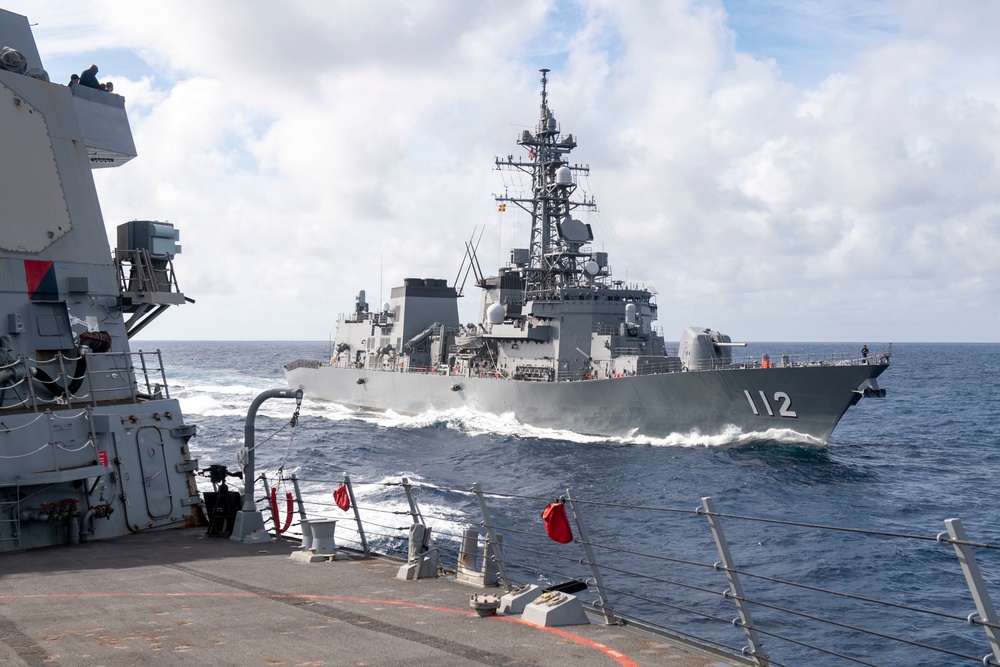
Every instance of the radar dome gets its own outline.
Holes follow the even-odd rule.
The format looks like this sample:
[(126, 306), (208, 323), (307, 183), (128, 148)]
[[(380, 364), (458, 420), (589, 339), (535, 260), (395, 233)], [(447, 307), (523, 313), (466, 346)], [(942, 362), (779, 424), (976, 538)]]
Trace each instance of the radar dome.
[(557, 185), (568, 185), (572, 184), (572, 173), (569, 167), (565, 166), (561, 166), (556, 171), (556, 181)]
[(390, 306), (389, 302), (384, 302), (382, 305), (382, 311), (384, 312), (388, 312), (390, 308)]
[(487, 312), (487, 319), (490, 324), (495, 325), (503, 322), (505, 315), (505, 308), (501, 304), (495, 303), (488, 307)]
[(597, 262), (590, 260), (585, 264), (585, 269), (588, 274), (592, 276), (596, 276), (599, 272), (600, 268)]

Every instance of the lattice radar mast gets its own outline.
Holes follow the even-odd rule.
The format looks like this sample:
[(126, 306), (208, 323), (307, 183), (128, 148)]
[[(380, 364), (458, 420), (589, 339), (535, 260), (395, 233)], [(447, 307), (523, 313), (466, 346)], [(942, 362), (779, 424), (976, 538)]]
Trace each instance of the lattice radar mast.
[(574, 199), (577, 173), (589, 174), (589, 166), (569, 163), (568, 156), (577, 145), (573, 134), (563, 135), (547, 99), (547, 69), (542, 69), (540, 117), (534, 133), (524, 129), (517, 138), (517, 144), (526, 148), (528, 160), (496, 159), (497, 169), (518, 169), (531, 176), (532, 190), (530, 199), (505, 195), (497, 198), (498, 202), (513, 203), (531, 215), (531, 231), (528, 262), (522, 270), (526, 292), (535, 293), (569, 287), (591, 285), (606, 278), (591, 260), (591, 253), (582, 249), (594, 240), (590, 226), (572, 216), (575, 209), (596, 210), (594, 198)]

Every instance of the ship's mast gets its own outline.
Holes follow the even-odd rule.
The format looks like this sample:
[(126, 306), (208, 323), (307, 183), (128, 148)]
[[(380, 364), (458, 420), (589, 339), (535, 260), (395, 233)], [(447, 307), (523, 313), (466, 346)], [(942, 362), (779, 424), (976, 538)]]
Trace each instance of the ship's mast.
[(528, 162), (496, 159), (497, 168), (517, 168), (529, 174), (532, 180), (532, 196), (528, 199), (506, 196), (497, 197), (497, 201), (513, 203), (530, 213), (532, 222), (528, 264), (523, 271), (528, 294), (592, 283), (596, 275), (584, 271), (591, 254), (582, 252), (580, 248), (594, 240), (589, 226), (573, 218), (571, 214), (576, 208), (597, 209), (593, 199), (572, 200), (576, 187), (574, 172), (589, 173), (589, 167), (569, 164), (567, 157), (577, 144), (572, 134), (562, 135), (547, 98), (547, 69), (541, 69), (541, 100), (539, 121), (534, 134), (528, 130), (522, 131), (516, 142), (528, 149)]

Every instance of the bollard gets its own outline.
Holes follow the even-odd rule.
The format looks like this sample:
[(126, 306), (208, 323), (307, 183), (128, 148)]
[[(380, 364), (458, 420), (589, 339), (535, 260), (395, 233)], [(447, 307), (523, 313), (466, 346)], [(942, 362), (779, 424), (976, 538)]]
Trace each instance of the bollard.
[(309, 527), (312, 534), (312, 549), (317, 555), (328, 556), (336, 556), (337, 552), (337, 548), (334, 536), (337, 520), (314, 520), (309, 522)]
[(458, 582), (479, 586), (483, 586), (483, 578), (476, 567), (478, 544), (478, 530), (474, 528), (466, 528), (463, 533), (455, 576)]
[(302, 541), (300, 549), (302, 551), (307, 552), (312, 549), (313, 537), (310, 520), (301, 520), (300, 525), (302, 533)]

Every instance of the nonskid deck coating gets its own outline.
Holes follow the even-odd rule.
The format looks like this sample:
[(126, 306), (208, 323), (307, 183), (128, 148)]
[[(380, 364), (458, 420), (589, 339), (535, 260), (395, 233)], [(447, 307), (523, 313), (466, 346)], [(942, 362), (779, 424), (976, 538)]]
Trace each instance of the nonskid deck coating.
[(595, 625), (542, 629), (513, 617), (478, 618), (467, 602), (476, 589), (447, 579), (404, 581), (394, 578), (400, 563), (380, 558), (307, 564), (287, 557), (297, 545), (289, 541), (245, 545), (190, 529), (147, 533), (106, 541), (0, 556), (0, 665), (156, 665), (179, 664), (244, 665), (504, 665), (552, 665), (722, 667), (723, 663), (611, 626)]

